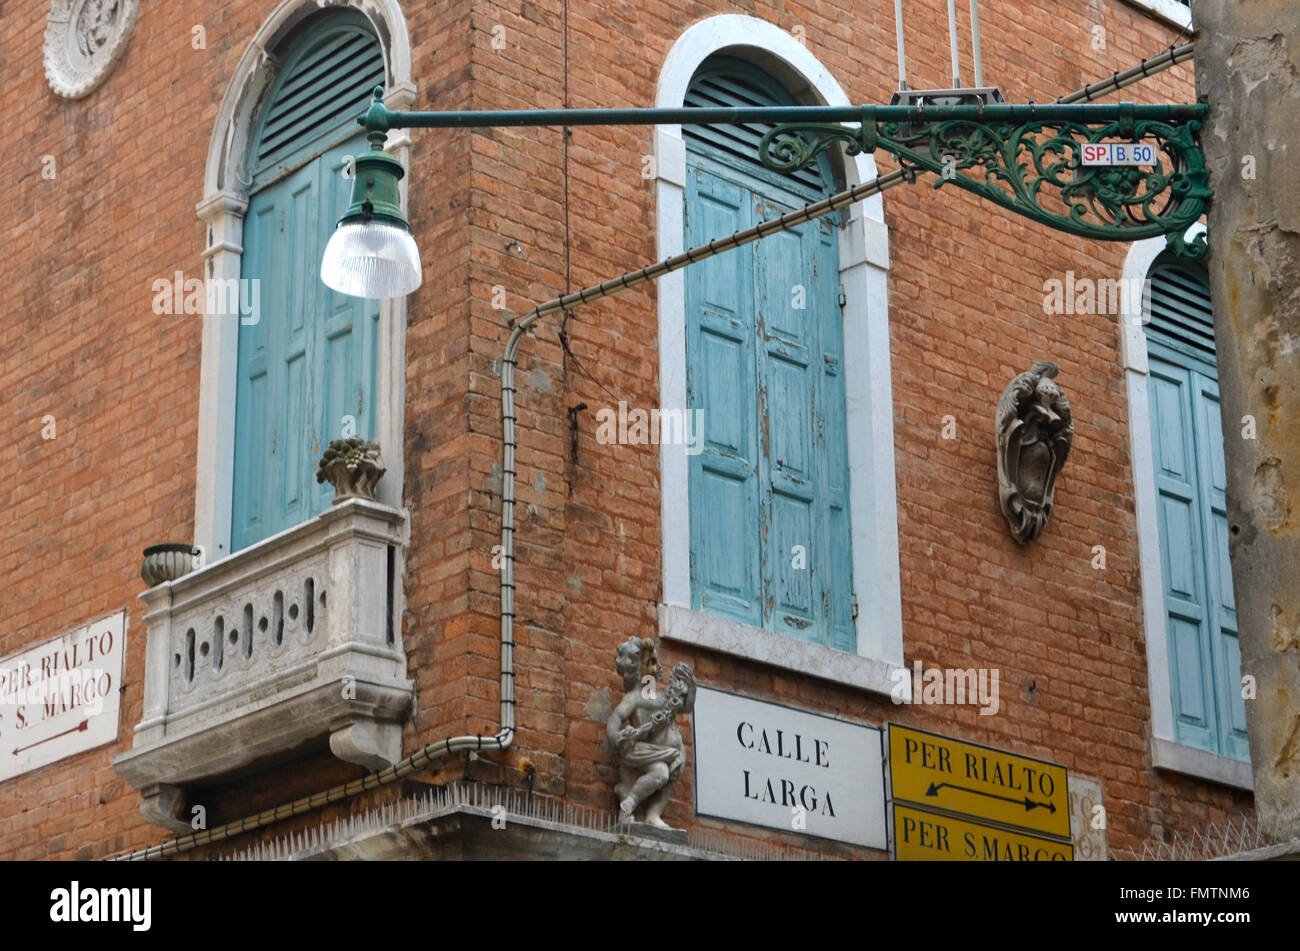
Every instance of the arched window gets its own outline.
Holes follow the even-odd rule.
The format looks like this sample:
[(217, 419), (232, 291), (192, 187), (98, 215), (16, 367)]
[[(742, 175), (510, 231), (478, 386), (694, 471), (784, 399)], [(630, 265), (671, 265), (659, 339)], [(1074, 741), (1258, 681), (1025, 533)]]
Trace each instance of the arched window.
[(348, 159), (367, 148), (354, 119), (363, 112), (371, 90), (385, 81), (384, 53), (365, 16), (349, 10), (311, 18), (295, 30), (278, 51), (283, 63), (260, 114), (244, 163), (249, 200), (244, 226), (241, 277), (257, 282), (258, 318), (239, 327), (230, 551), (236, 551), (313, 516), (330, 505), (332, 490), (315, 482), (315, 463), (329, 441), (342, 435), (374, 436), (379, 303), (336, 294), (319, 281), (319, 265), (326, 241), (347, 204), (350, 190)]
[[(835, 221), (825, 217), (703, 262), (687, 270), (685, 281), (687, 406), (701, 412), (701, 450), (691, 457), (689, 477), (692, 608), (838, 649), (855, 651), (854, 608), (839, 255)], [(685, 243), (688, 248), (772, 218), (824, 196), (835, 187), (829, 163), (789, 176), (769, 172), (757, 161), (757, 143), (767, 128), (751, 125), (706, 128), (686, 125), (682, 130), (686, 146)], [(715, 55), (702, 63), (684, 98), (687, 106), (758, 106), (792, 104), (794, 99), (776, 80), (742, 60)]]
[(1149, 271), (1149, 299), (1144, 327), (1148, 362), (1147, 386), (1160, 548), (1174, 736), (1175, 741), (1236, 760), (1249, 761), (1233, 584), (1230, 567), (1225, 493), (1226, 481), (1210, 290), (1205, 270), (1182, 265), (1166, 254), (1157, 258)]

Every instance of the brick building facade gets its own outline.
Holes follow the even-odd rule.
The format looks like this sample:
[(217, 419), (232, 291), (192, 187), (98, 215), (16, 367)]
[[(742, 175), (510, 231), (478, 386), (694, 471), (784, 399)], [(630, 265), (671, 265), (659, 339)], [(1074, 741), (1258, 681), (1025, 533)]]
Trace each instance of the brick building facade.
[[(885, 103), (897, 87), (893, 5), (849, 3), (338, 2), (239, 0), (211, 13), (177, 5), (140, 9), (123, 52), (97, 88), (76, 100), (55, 95), (41, 69), (50, 4), (26, 0), (3, 6), (9, 179), (17, 183), (0, 278), (8, 291), (0, 349), (0, 402), (20, 447), (0, 568), (6, 594), (0, 653), (6, 658), (126, 609), (121, 701), (116, 738), (0, 782), (0, 854), (14, 858), (105, 858), (164, 842), (192, 824), (196, 804), (210, 829), (356, 779), (445, 736), (496, 734), (500, 726), (499, 563), (501, 487), (500, 361), (510, 313), (682, 250), (700, 223), (683, 220), (692, 138), (674, 125), (393, 132), (387, 148), (407, 166), (407, 214), (424, 259), (423, 287), (355, 318), (373, 322), (371, 390), (359, 433), (379, 441), (387, 468), (374, 507), (303, 512), (232, 553), (248, 446), (235, 448), (243, 323), (236, 317), (157, 313), (157, 280), (247, 275), (248, 207), (279, 172), (251, 164), (279, 72), (326, 19), (353, 14), (380, 51), (388, 105), (399, 109), (478, 110), (681, 105), (699, 68), (726, 56), (768, 76), (798, 104)], [(872, 726), (895, 723), (1059, 764), (1106, 813), (1103, 835), (1075, 826), (1075, 857), (1097, 857), (1250, 811), (1249, 768), (1178, 736), (1171, 711), (1159, 530), (1144, 494), (1152, 485), (1146, 352), (1128, 314), (1044, 315), (1046, 281), (1145, 277), (1160, 247), (1073, 238), (926, 180), (862, 201), (825, 231), (838, 250), (852, 545), (853, 643), (838, 648), (701, 610), (691, 546), (693, 459), (683, 447), (599, 439), (601, 410), (684, 406), (691, 272), (582, 307), (531, 332), (521, 346), (514, 642), (517, 732), (508, 751), (458, 752), (395, 783), (183, 853), (187, 859), (227, 854), (461, 780), (609, 813), (617, 807), (605, 721), (621, 693), (614, 651), (629, 636), (656, 638), (664, 669), (687, 661), (702, 687)], [(137, 757), (168, 688), (150, 697), (147, 642), (177, 671), (247, 659), (291, 632), (377, 610), (393, 618), (393, 634), (365, 658), (404, 656), (405, 670), (369, 671), (364, 715), (300, 694), (288, 727), (276, 702), (294, 691), (290, 660), (275, 660), (256, 715), (216, 730), (199, 718), (192, 744)], [(1178, 4), (989, 0), (981, 5), (984, 73), (1011, 102), (1049, 101), (1171, 46)], [(1015, 543), (999, 510), (994, 412), (1005, 385), (1040, 359), (1058, 362), (1076, 431), (1046, 532), (1029, 546)], [(835, 857), (888, 858), (889, 850), (697, 814), (694, 733), (683, 728), (690, 758), (664, 819), (727, 852), (763, 844)], [(923, 668), (998, 670), (997, 714), (970, 704), (894, 704), (895, 670)], [(908, 75), (914, 87), (948, 86), (947, 23), (937, 2), (907, 20)], [(191, 539), (206, 553), (200, 572), (141, 601), (140, 549)], [(1150, 103), (1194, 101), (1191, 66), (1178, 66), (1135, 86), (1121, 98)], [(222, 621), (212, 641), (200, 627), (185, 659), (161, 619), (183, 602)], [(867, 181), (895, 159), (834, 151), (823, 186)], [(557, 819), (516, 854), (587, 854)], [(296, 601), (304, 564), (317, 565), (312, 584), (352, 592), (351, 615), (312, 586)], [(153, 723), (163, 747), (177, 730)]]

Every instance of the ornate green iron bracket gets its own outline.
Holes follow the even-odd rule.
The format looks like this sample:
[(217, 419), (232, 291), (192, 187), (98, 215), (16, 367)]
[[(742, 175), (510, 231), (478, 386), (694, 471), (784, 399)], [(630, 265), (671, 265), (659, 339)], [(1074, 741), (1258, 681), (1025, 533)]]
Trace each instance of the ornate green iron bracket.
[[(1205, 212), (1212, 197), (1204, 157), (1195, 138), (1210, 110), (1207, 104), (1004, 104), (820, 106), (416, 112), (388, 110), (379, 87), (367, 113), (358, 119), (377, 144), (387, 130), (402, 128), (492, 128), (538, 126), (779, 123), (761, 139), (759, 158), (766, 167), (786, 173), (804, 167), (834, 143), (844, 142), (850, 155), (883, 149), (897, 156), (910, 175), (921, 169), (937, 174), (936, 189), (950, 183), (1061, 231), (1102, 240), (1131, 241), (1166, 234), (1170, 247), (1184, 257), (1199, 258), (1208, 251), (1204, 236), (1187, 243), (1183, 234)], [(1161, 155), (1153, 167), (1083, 165), (1082, 146), (1112, 139), (1153, 144)]]
[[(1110, 106), (963, 105), (922, 108), (861, 106), (860, 126), (790, 123), (776, 126), (760, 140), (760, 159), (766, 167), (784, 173), (804, 168), (834, 143), (843, 142), (849, 155), (883, 149), (898, 157), (907, 170), (923, 169), (937, 175), (934, 188), (952, 184), (1057, 230), (1094, 239), (1128, 241), (1164, 235), (1173, 252), (1189, 260), (1203, 257), (1209, 249), (1204, 234), (1187, 243), (1184, 232), (1206, 211), (1212, 197), (1204, 155), (1196, 140), (1208, 105), (1142, 106), (1124, 103)], [(1154, 145), (1158, 161), (1151, 166), (1083, 164), (1083, 145), (1114, 140)]]

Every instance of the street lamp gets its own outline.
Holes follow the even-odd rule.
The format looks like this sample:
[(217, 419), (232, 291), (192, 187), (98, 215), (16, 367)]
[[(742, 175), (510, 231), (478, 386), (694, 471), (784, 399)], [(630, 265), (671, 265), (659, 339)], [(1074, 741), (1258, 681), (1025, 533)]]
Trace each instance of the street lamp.
[[(356, 158), (354, 179), (350, 204), (326, 246), (321, 265), (321, 280), (331, 288), (346, 295), (370, 298), (393, 298), (407, 295), (419, 287), (422, 281), (422, 269), (418, 249), (400, 205), (398, 183), (404, 174), (401, 164), (382, 150), (387, 133), (378, 129), (382, 122), (367, 122), (369, 150)], [(382, 114), (383, 106), (376, 89), (376, 98), (367, 117)]]
[[(758, 158), (766, 168), (786, 174), (808, 165), (830, 146), (842, 142), (850, 155), (882, 149), (898, 157), (910, 181), (918, 169), (940, 176), (935, 186), (950, 184), (1061, 231), (1094, 239), (1125, 242), (1166, 234), (1174, 251), (1191, 259), (1204, 254), (1205, 244), (1185, 245), (1183, 233), (1201, 216), (1211, 196), (1206, 165), (1195, 136), (1209, 111), (1207, 104), (1099, 105), (1068, 103), (1013, 105), (994, 100), (951, 104), (944, 100), (981, 90), (959, 90), (901, 94), (921, 101), (887, 106), (816, 106), (437, 112), (388, 111), (379, 86), (367, 113), (357, 121), (366, 127), (371, 149), (357, 158), (351, 203), (325, 249), (320, 276), (327, 286), (349, 295), (373, 298), (403, 297), (421, 285), (420, 257), (401, 207), (398, 183), (404, 173), (396, 159), (382, 151), (387, 131), (394, 128), (476, 128), (563, 125), (778, 123), (760, 141)], [(1110, 159), (1092, 161), (1086, 148), (1117, 139), (1155, 141), (1142, 152), (1149, 171), (1114, 167)], [(1176, 62), (1177, 49), (1169, 51), (1168, 62)], [(1119, 89), (1122, 77), (1117, 73), (1111, 84)]]

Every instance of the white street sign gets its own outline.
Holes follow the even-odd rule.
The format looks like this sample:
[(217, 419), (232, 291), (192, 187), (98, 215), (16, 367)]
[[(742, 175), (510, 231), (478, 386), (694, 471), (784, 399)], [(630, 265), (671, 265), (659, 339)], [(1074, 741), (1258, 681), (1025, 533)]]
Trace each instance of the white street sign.
[(697, 813), (847, 842), (883, 850), (887, 847), (881, 729), (703, 687), (697, 691), (693, 717)]
[(126, 619), (126, 609), (0, 660), (0, 782), (75, 754), (115, 741), (118, 733)]

